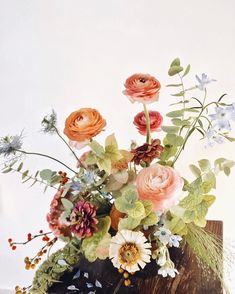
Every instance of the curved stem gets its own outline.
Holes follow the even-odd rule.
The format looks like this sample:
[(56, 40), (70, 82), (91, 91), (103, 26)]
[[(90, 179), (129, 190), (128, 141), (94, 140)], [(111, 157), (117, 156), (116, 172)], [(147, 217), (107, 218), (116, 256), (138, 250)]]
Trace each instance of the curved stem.
[(15, 151), (28, 155), (35, 155), (43, 157), (48, 158), (59, 163), (64, 166), (71, 171), (76, 174), (78, 173), (72, 169), (64, 163), (57, 159), (49, 155), (44, 154), (36, 152), (29, 152), (22, 150), (16, 149)]
[[(185, 110), (185, 99), (186, 101), (185, 93), (185, 89), (182, 76), (181, 76), (179, 72), (178, 75), (181, 81), (183, 96), (182, 95), (183, 99), (183, 110)], [(186, 111), (183, 111), (182, 116), (182, 120), (184, 120), (184, 112)]]
[(151, 142), (151, 136), (150, 125), (150, 121), (149, 110), (148, 112), (147, 108), (145, 104), (143, 104), (144, 108), (144, 111), (146, 119), (146, 130), (147, 132), (146, 137), (146, 141), (149, 145)]
[(175, 163), (178, 159), (186, 144), (190, 136), (194, 130), (195, 127), (199, 119), (206, 108), (208, 106), (204, 106), (207, 94), (207, 90), (205, 89), (204, 99), (203, 100), (203, 104), (202, 102), (203, 107), (202, 107), (200, 112), (198, 116), (196, 117), (191, 126), (188, 130), (186, 134), (184, 139), (184, 143), (182, 145), (179, 149), (172, 163), (172, 165), (173, 167)]

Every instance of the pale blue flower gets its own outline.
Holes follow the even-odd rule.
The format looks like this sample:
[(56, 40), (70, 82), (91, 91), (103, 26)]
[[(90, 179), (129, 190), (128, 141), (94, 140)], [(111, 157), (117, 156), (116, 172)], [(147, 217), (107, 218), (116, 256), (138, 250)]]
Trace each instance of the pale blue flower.
[(207, 84), (211, 83), (212, 82), (217, 80), (213, 79), (209, 79), (207, 75), (204, 72), (201, 76), (201, 78), (197, 75), (196, 74), (196, 79), (198, 83), (196, 86), (196, 87), (202, 91), (205, 90)]
[(235, 104), (232, 104), (232, 106), (229, 106), (225, 108), (220, 107), (216, 107), (215, 109), (215, 113), (214, 114), (210, 114), (209, 117), (211, 118), (213, 127), (219, 131), (222, 132), (227, 132), (231, 131), (231, 129), (230, 120), (235, 121)]
[(207, 138), (207, 143), (206, 147), (209, 146), (209, 147), (213, 147), (216, 143), (221, 144), (224, 142), (224, 137), (219, 134), (218, 133), (215, 129), (211, 128), (209, 128), (207, 132), (205, 134), (206, 140)]
[(84, 176), (84, 180), (87, 185), (90, 185), (94, 183), (95, 173), (92, 171), (87, 171)]
[(74, 180), (72, 180), (72, 182), (70, 186), (70, 189), (73, 191), (77, 191), (78, 192), (82, 191), (82, 187), (81, 183)]
[(16, 151), (21, 149), (23, 143), (22, 140), (22, 134), (13, 136), (8, 136), (1, 138), (0, 139), (0, 155), (2, 155), (6, 157), (12, 154), (15, 154)]
[(171, 235), (170, 238), (168, 245), (171, 247), (179, 247), (179, 243), (182, 239), (182, 237), (178, 235)]
[(160, 227), (158, 231), (153, 234), (157, 237), (158, 237), (158, 238), (161, 242), (162, 244), (166, 245), (168, 244), (170, 240), (170, 236), (172, 235), (170, 230), (167, 229), (163, 227)]
[(166, 262), (164, 266), (163, 266), (158, 270), (158, 274), (163, 276), (164, 277), (171, 276), (169, 277), (173, 278), (177, 275), (175, 274), (179, 274), (178, 270), (174, 268), (174, 264), (170, 261), (168, 262)]

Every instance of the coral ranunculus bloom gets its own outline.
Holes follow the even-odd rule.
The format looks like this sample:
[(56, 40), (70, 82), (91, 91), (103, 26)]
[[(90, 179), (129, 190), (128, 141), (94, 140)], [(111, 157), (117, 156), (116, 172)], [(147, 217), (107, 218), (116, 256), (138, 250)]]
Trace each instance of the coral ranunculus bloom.
[[(160, 126), (161, 127), (163, 120), (163, 118), (161, 114), (157, 111), (149, 111), (150, 125), (150, 131), (152, 132), (159, 131), (161, 130)], [(137, 128), (140, 134), (145, 135), (146, 135), (147, 131), (146, 118), (144, 111), (137, 114), (134, 119), (134, 124)]]
[(134, 74), (127, 79), (124, 86), (125, 86), (125, 90), (123, 92), (130, 100), (132, 102), (138, 102), (146, 104), (151, 103), (158, 100), (159, 96), (159, 92), (161, 87), (160, 83), (155, 77), (151, 76), (148, 74)]
[(81, 109), (70, 114), (68, 118), (66, 119), (64, 133), (70, 140), (78, 142), (83, 142), (89, 140), (100, 133), (106, 125), (106, 122), (98, 111), (94, 109), (90, 108), (81, 108)]
[(136, 180), (136, 184), (140, 199), (144, 200), (148, 200), (153, 203), (154, 211), (163, 213), (167, 209), (177, 204), (181, 192), (184, 184), (183, 180), (178, 173), (172, 168), (168, 166), (163, 166), (159, 164), (155, 164), (142, 170), (141, 170), (137, 176)]

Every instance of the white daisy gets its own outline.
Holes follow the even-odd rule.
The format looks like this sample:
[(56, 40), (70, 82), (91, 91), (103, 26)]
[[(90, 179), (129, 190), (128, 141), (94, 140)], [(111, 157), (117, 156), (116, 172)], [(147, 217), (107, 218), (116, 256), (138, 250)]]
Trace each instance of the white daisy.
[(113, 237), (112, 237), (109, 249), (109, 256), (115, 268), (121, 268), (131, 273), (133, 273), (145, 267), (145, 265), (151, 261), (151, 244), (146, 242), (148, 241), (142, 232), (137, 232), (129, 230), (121, 230)]

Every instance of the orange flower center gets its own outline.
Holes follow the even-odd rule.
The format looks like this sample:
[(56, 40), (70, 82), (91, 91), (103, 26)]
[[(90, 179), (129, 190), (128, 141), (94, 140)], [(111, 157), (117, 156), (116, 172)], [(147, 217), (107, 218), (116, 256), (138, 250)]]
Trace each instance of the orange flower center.
[(131, 265), (135, 264), (140, 257), (139, 249), (138, 248), (135, 244), (131, 243), (125, 243), (124, 246), (123, 244), (119, 250), (119, 259), (121, 264), (126, 264)]

